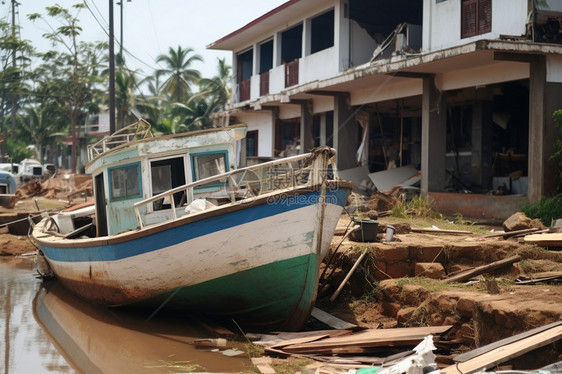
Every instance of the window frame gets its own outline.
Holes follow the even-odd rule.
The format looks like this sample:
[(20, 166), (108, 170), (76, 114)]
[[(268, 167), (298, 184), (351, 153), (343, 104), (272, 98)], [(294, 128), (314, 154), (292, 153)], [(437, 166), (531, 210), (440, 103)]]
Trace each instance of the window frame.
[[(492, 31), (492, 0), (462, 0), (461, 3), (461, 39), (467, 38), (488, 33)], [(489, 10), (489, 19), (486, 17), (482, 17), (487, 7)], [(473, 19), (474, 21), (474, 28), (469, 28), (468, 23)], [(473, 6), (474, 10), (468, 9)]]
[(225, 172), (230, 171), (230, 168), (228, 155), (228, 151), (224, 150), (220, 150), (218, 151), (212, 151), (195, 153), (190, 155), (190, 158), (192, 170), (192, 179), (194, 182), (203, 178), (199, 178), (199, 170), (197, 160), (199, 157), (204, 156), (215, 154), (220, 154), (224, 155), (225, 167)]
[[(109, 198), (111, 202), (128, 200), (142, 197), (142, 182), (141, 165), (140, 161), (136, 162), (117, 166), (108, 168), (108, 176), (109, 194)], [(113, 174), (113, 172), (126, 169), (132, 167), (136, 167), (137, 173), (137, 181), (138, 189), (137, 193), (115, 196), (114, 191), (114, 183), (118, 180), (117, 176)], [(125, 189), (126, 187), (126, 182), (127, 178), (125, 173)]]

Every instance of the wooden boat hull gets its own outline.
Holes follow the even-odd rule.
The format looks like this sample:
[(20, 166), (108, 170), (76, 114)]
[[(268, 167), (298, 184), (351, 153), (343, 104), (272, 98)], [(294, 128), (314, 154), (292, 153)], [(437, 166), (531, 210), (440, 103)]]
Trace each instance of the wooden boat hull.
[(326, 190), (325, 204), (321, 203), (321, 189), (303, 188), (287, 193), (261, 197), (252, 202), (203, 212), (178, 219), (171, 222), (104, 238), (64, 240), (42, 232), (43, 221), (34, 227), (33, 236), (39, 245), (53, 271), (63, 284), (78, 295), (95, 302), (112, 306), (133, 305), (180, 308), (195, 312), (227, 316), (241, 324), (293, 330), (299, 329), (307, 320), (315, 300), (319, 265), (328, 250), (338, 220), (350, 189), (345, 187)]

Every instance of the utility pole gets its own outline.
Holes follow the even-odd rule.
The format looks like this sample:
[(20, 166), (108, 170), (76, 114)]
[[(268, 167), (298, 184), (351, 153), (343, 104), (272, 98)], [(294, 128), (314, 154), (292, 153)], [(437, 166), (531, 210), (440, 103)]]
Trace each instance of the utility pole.
[[(12, 98), (11, 121), (11, 130), (10, 137), (13, 141), (15, 136), (17, 106), (17, 92), (14, 92)], [(15, 40), (16, 32), (16, 17), (15, 17), (17, 1), (15, 0), (11, 0), (12, 10), (12, 36)], [(12, 53), (12, 62), (15, 73), (16, 65), (16, 55), (17, 47), (18, 46), (14, 45)]]
[(113, 7), (113, 0), (109, 0), (109, 108), (110, 130), (110, 134), (114, 133), (116, 129), (115, 118), (115, 67), (114, 44), (114, 30)]
[(120, 53), (121, 64), (123, 61), (123, 6), (124, 0), (122, 0), (119, 2), (120, 8)]

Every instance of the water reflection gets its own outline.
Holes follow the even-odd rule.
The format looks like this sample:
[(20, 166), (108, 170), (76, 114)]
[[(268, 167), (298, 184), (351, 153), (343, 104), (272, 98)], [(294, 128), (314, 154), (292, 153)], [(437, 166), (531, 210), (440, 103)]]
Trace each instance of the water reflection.
[[(41, 372), (67, 373), (76, 371), (87, 373), (161, 373), (199, 371), (218, 372), (236, 372), (247, 371), (251, 365), (245, 355), (229, 357), (215, 351), (198, 349), (195, 343), (198, 339), (210, 338), (209, 333), (186, 320), (185, 316), (159, 314), (147, 322), (147, 312), (125, 311), (95, 306), (73, 296), (56, 281), (46, 283), (44, 287), (32, 276), (31, 261), (7, 265), (0, 261), (1, 292), (4, 296), (0, 305), (5, 333), (4, 373)], [(228, 343), (230, 348), (240, 348)]]
[(2, 339), (0, 346), (0, 368), (3, 374), (18, 373), (74, 373), (75, 371), (60, 354), (49, 338), (34, 319), (32, 311), (32, 303), (41, 282), (34, 277), (32, 258), (0, 257), (0, 332)]

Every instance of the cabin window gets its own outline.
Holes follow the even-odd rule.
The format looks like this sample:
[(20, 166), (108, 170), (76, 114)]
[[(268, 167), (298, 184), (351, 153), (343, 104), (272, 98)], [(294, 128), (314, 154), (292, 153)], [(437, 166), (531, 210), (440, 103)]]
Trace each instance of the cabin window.
[(110, 197), (111, 201), (121, 200), (141, 197), (141, 182), (140, 163), (135, 163), (109, 169), (110, 187)]
[(192, 161), (193, 177), (194, 181), (202, 179), (226, 172), (229, 170), (227, 153), (223, 151), (211, 152), (192, 155)]
[[(151, 167), (151, 178), (152, 194), (153, 196), (167, 191), (185, 184), (184, 157), (176, 157), (176, 158), (153, 161), (150, 163)], [(171, 208), (170, 201), (166, 201), (166, 199), (161, 199), (153, 203), (153, 209), (155, 210)], [(176, 205), (180, 204), (183, 196), (183, 192), (174, 193), (174, 201)]]

